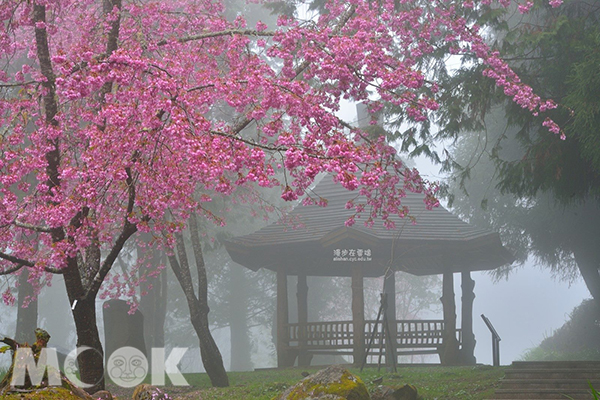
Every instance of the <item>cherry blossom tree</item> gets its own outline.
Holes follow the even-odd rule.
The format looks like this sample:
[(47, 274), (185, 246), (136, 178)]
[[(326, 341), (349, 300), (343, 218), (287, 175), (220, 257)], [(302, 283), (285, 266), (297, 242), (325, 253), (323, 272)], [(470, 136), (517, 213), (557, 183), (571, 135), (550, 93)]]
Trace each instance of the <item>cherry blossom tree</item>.
[[(374, 141), (336, 116), (341, 98), (364, 103), (374, 111), (386, 103), (398, 104), (414, 122), (424, 121), (439, 107), (436, 98), (442, 89), (419, 66), (422, 58), (445, 46), (453, 53), (474, 53), (487, 67), (486, 72), (516, 103), (536, 114), (556, 106), (553, 102), (536, 96), (485, 41), (478, 26), (462, 16), (484, 7), (507, 7), (510, 2), (439, 0), (430, 2), (379, 0), (328, 1), (319, 15), (307, 21), (281, 16), (276, 30), (269, 30), (263, 22), (249, 28), (241, 16), (231, 23), (223, 17), (223, 6), (216, 0), (0, 0), (0, 56), (2, 60), (0, 82), (0, 273), (9, 274), (28, 267), (30, 282), (47, 282), (52, 274), (63, 274), (77, 331), (78, 345), (93, 348), (79, 356), (82, 381), (90, 384), (91, 393), (104, 387), (102, 349), (96, 324), (95, 301), (101, 289), (123, 295), (123, 281), (107, 278), (124, 244), (139, 232), (154, 233), (172, 247), (191, 212), (202, 214), (202, 204), (210, 200), (210, 193), (229, 196), (238, 186), (280, 187), (283, 200), (294, 200), (303, 195), (319, 171), (332, 173), (338, 183), (365, 196), (367, 202), (348, 205), (368, 214), (367, 224), (379, 217), (392, 229), (389, 215), (407, 216), (409, 211), (401, 202), (406, 191), (421, 192), (428, 207), (436, 206), (435, 187), (423, 181), (416, 170), (406, 168), (382, 138)], [(211, 109), (225, 104), (236, 112), (234, 122), (209, 117)], [(560, 128), (548, 119), (544, 125), (559, 135)], [(13, 293), (9, 290), (2, 297), (10, 302)], [(524, 12), (531, 2), (520, 4)]]

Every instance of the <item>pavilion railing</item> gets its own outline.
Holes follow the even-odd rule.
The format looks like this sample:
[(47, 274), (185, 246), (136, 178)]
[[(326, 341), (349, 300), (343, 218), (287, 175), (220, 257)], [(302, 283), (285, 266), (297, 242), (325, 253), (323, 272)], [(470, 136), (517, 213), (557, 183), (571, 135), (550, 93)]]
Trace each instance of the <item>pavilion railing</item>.
[(296, 346), (300, 345), (312, 348), (352, 348), (353, 344), (354, 330), (352, 321), (337, 321), (333, 322), (314, 322), (303, 324), (294, 323), (288, 325), (288, 336), (290, 345), (295, 347), (294, 342)]
[[(354, 345), (354, 326), (352, 321), (333, 321), (329, 322), (312, 322), (304, 324), (294, 323), (287, 325), (289, 348), (301, 347), (307, 350), (336, 349), (352, 349)], [(398, 348), (437, 348), (443, 344), (444, 326), (444, 320), (397, 320), (394, 325), (390, 326), (390, 330), (394, 332)], [(364, 333), (365, 341), (368, 341), (374, 331), (376, 332), (374, 337), (373, 348), (378, 348), (382, 346), (381, 323), (376, 327), (376, 320), (366, 320), (364, 327)], [(456, 333), (459, 343), (461, 343), (461, 331), (457, 328)]]

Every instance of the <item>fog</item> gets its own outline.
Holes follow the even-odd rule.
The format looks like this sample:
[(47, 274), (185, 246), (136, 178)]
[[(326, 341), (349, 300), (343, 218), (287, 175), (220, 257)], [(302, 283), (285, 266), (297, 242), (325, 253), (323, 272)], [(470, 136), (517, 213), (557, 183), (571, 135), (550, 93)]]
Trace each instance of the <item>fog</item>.
[[(543, 338), (549, 336), (564, 323), (572, 309), (589, 296), (587, 289), (581, 280), (569, 286), (567, 283), (553, 280), (548, 272), (533, 265), (527, 264), (513, 273), (508, 279), (495, 282), (488, 273), (478, 272), (472, 274), (475, 281), (474, 330), (477, 342), (475, 354), (478, 363), (492, 364), (491, 335), (479, 315), (484, 314), (490, 319), (501, 338), (500, 347), (500, 356), (501, 364), (508, 364), (520, 358), (527, 349), (537, 346)], [(60, 277), (55, 277), (52, 290), (46, 290), (40, 303), (40, 313), (39, 324), (53, 335), (49, 345), (71, 350), (75, 345), (74, 329)], [(253, 346), (252, 361), (255, 368), (275, 367), (270, 327), (252, 327)], [(16, 312), (16, 308), (3, 305), (1, 309), (0, 332), (9, 336), (14, 335)], [(214, 330), (215, 337), (223, 355), (226, 366), (229, 370), (229, 328)], [(182, 362), (181, 368), (190, 371), (203, 371), (202, 365), (193, 362), (199, 360), (196, 349), (191, 351)], [(460, 326), (460, 279), (455, 279), (455, 291), (457, 302), (458, 325)], [(98, 305), (99, 324), (102, 329), (102, 309), (100, 301)], [(422, 317), (441, 318), (441, 312), (434, 314), (426, 314)], [(9, 356), (0, 357), (3, 365), (7, 364)], [(430, 359), (437, 362), (436, 358)]]
[[(548, 271), (541, 270), (530, 263), (510, 276), (508, 280), (494, 281), (488, 274), (480, 272), (471, 274), (475, 280), (474, 331), (477, 342), (475, 353), (478, 363), (492, 364), (492, 346), (491, 335), (480, 316), (482, 314), (489, 318), (501, 338), (500, 345), (500, 364), (509, 364), (514, 360), (518, 360), (527, 349), (537, 346), (546, 337), (552, 335), (553, 330), (561, 327), (568, 317), (569, 313), (586, 298), (590, 297), (584, 283), (579, 281), (570, 286), (566, 283), (553, 280)], [(460, 294), (460, 289), (457, 285), (455, 292)]]
[[(544, 338), (552, 335), (553, 331), (561, 327), (568, 318), (574, 307), (578, 306), (583, 300), (591, 297), (586, 285), (581, 278), (571, 284), (554, 278), (549, 270), (529, 260), (523, 266), (515, 268), (508, 278), (494, 279), (488, 272), (474, 272), (471, 277), (476, 281), (474, 290), (476, 297), (474, 302), (473, 317), (474, 333), (477, 341), (475, 355), (478, 363), (492, 365), (492, 335), (480, 316), (482, 314), (489, 318), (500, 337), (500, 364), (505, 365), (521, 358), (528, 349), (538, 346)], [(446, 177), (438, 173), (439, 168), (424, 157), (418, 157), (415, 164), (423, 176), (431, 181), (443, 181)], [(455, 289), (458, 321), (460, 321), (460, 279), (455, 279)]]
[[(587, 288), (581, 279), (571, 284), (553, 279), (550, 272), (542, 267), (529, 262), (516, 270), (506, 279), (495, 281), (489, 273), (481, 272), (471, 273), (475, 282), (474, 331), (477, 342), (475, 354), (478, 363), (492, 364), (491, 334), (479, 316), (483, 313), (489, 318), (500, 336), (500, 362), (505, 365), (519, 359), (527, 350), (536, 346), (567, 320), (570, 312), (586, 298), (590, 297)], [(50, 345), (69, 351), (74, 348), (76, 340), (74, 327), (61, 276), (54, 276), (52, 287), (43, 290), (39, 307), (38, 326), (48, 330), (52, 337)], [(274, 310), (274, 291), (264, 296), (271, 296), (271, 308), (262, 311), (263, 322), (252, 326), (249, 331), (251, 347), (251, 360), (254, 368), (276, 367), (276, 360), (272, 325)], [(166, 347), (181, 346), (192, 347), (180, 364), (183, 371), (203, 371), (198, 352), (198, 344), (196, 335), (191, 333), (177, 343), (167, 341)], [(318, 289), (309, 285), (311, 304), (309, 315), (312, 320), (328, 303), (335, 315), (336, 299), (323, 297), (328, 290), (327, 285), (320, 284)], [(1, 305), (0, 310), (0, 334), (14, 336), (16, 323), (16, 306)], [(212, 330), (222, 354), (226, 368), (231, 370), (230, 329), (226, 326)], [(178, 329), (184, 329), (187, 310), (182, 300), (179, 305), (171, 306), (165, 326), (168, 332)], [(367, 302), (365, 316), (372, 319), (377, 310), (377, 294), (380, 283), (364, 286), (370, 293), (365, 295)], [(436, 174), (437, 167), (422, 159), (417, 159), (417, 168), (430, 180), (444, 179)], [(211, 257), (209, 253), (207, 258), (212, 265), (214, 280), (218, 277), (224, 262), (220, 256)], [(438, 302), (433, 311), (423, 311), (417, 317), (441, 319), (442, 313)], [(291, 280), (288, 285), (290, 298), (290, 321), (294, 319), (295, 286)], [(461, 327), (460, 316), (460, 279), (455, 278), (455, 286), (458, 326)], [(97, 307), (98, 321), (101, 337), (104, 341), (102, 300), (98, 300)], [(170, 303), (180, 292), (177, 282), (170, 282), (169, 293)], [(350, 315), (349, 291), (345, 291), (346, 298), (336, 300), (348, 307), (346, 317)], [(227, 303), (212, 305), (211, 318), (221, 312), (220, 307), (227, 307)], [(353, 120), (353, 107), (347, 106), (344, 111), (349, 120)], [(0, 356), (0, 363), (7, 365), (10, 356)], [(321, 306), (314, 302), (320, 295), (324, 300)], [(184, 316), (178, 320), (173, 320), (175, 311)], [(438, 362), (437, 357), (427, 357), (426, 362)], [(272, 273), (266, 280), (273, 283), (274, 277)], [(348, 290), (351, 285), (348, 280), (340, 286), (347, 285)], [(5, 280), (5, 285), (11, 285), (11, 281)]]

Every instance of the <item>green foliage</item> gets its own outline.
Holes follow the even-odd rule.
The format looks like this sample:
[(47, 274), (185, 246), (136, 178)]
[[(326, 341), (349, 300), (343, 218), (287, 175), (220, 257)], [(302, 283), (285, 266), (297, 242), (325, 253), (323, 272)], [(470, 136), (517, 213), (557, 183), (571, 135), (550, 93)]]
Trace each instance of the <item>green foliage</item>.
[[(437, 122), (441, 127), (438, 136), (459, 140), (467, 132), (484, 132), (489, 129), (487, 118), (501, 109), (504, 128), (515, 132), (510, 136), (500, 135), (485, 144), (485, 150), (496, 164), (499, 180), (494, 184), (504, 193), (532, 199), (540, 193), (551, 193), (555, 200), (564, 205), (587, 199), (590, 195), (597, 199), (600, 195), (600, 71), (597, 67), (600, 61), (600, 11), (599, 2), (567, 1), (562, 7), (555, 9), (539, 6), (530, 14), (524, 16), (496, 11), (495, 21), (489, 35), (489, 41), (499, 48), (523, 81), (532, 87), (541, 97), (554, 99), (560, 105), (557, 109), (536, 117), (514, 103), (508, 101), (492, 80), (481, 76), (482, 67), (464, 57), (460, 68), (453, 75), (441, 70), (435, 71), (443, 80), (447, 96), (441, 99), (442, 104)], [(459, 179), (461, 188), (473, 163), (464, 163), (449, 156), (442, 166), (443, 170), (453, 171), (455, 179)], [(562, 140), (542, 126), (543, 119), (549, 116), (560, 124), (566, 133), (567, 141)], [(506, 157), (505, 145), (508, 140), (517, 140), (522, 150), (520, 157)]]
[(600, 308), (597, 303), (591, 300), (585, 300), (573, 310), (568, 321), (560, 328), (555, 331), (552, 336), (545, 338), (537, 348), (529, 349), (521, 358), (526, 361), (553, 361), (576, 360), (589, 360), (600, 361)]
[(533, 117), (527, 112), (512, 104), (505, 107), (507, 122), (518, 129), (517, 137), (525, 151), (524, 157), (516, 160), (498, 159), (501, 179), (499, 186), (504, 193), (511, 193), (521, 197), (534, 197), (540, 192), (552, 193), (553, 197), (562, 204), (569, 204), (586, 198), (590, 195), (598, 198), (600, 179), (600, 147), (599, 130), (600, 116), (598, 102), (600, 72), (598, 68), (598, 40), (600, 13), (597, 0), (586, 4), (572, 0), (558, 11), (540, 10), (535, 14), (524, 18), (503, 41), (503, 45), (514, 60), (513, 67), (525, 82), (543, 97), (554, 99), (560, 106), (548, 115), (558, 122), (564, 130), (568, 140), (564, 142), (541, 126), (543, 116)]
[[(504, 367), (496, 368), (487, 366), (465, 367), (439, 367), (417, 366), (413, 367), (401, 367), (397, 373), (386, 373), (373, 368), (368, 368), (361, 372), (351, 368), (350, 371), (360, 377), (366, 385), (370, 393), (380, 384), (372, 382), (377, 378), (383, 377), (383, 385), (396, 388), (409, 384), (416, 386), (419, 394), (425, 400), (441, 399), (448, 400), (482, 400), (490, 397), (504, 375)], [(185, 375), (187, 380), (195, 387), (193, 392), (196, 397), (179, 397), (183, 398), (201, 398), (205, 400), (227, 400), (231, 399), (248, 400), (270, 400), (281, 393), (286, 389), (302, 379), (301, 372), (305, 370), (311, 373), (318, 371), (317, 366), (304, 369), (268, 370), (243, 373), (230, 373), (231, 388), (211, 388), (207, 378), (204, 374)]]
[[(493, 103), (506, 99), (505, 95), (495, 90), (495, 83), (481, 74), (485, 68), (474, 54), (455, 55), (448, 57), (451, 52), (448, 45), (442, 45), (430, 53), (424, 54), (418, 63), (427, 78), (440, 83), (444, 90), (434, 94), (429, 87), (424, 87), (421, 94), (435, 98), (441, 106), (437, 111), (430, 113), (428, 120), (417, 124), (406, 117), (408, 105), (397, 106), (387, 105), (384, 109), (386, 125), (392, 128), (388, 138), (391, 142), (397, 140), (401, 151), (412, 157), (424, 155), (433, 162), (441, 165), (443, 171), (450, 171), (457, 167), (446, 151), (439, 152), (436, 145), (441, 141), (453, 141), (458, 139), (464, 131), (483, 129), (482, 119)], [(484, 27), (486, 32), (507, 31), (506, 10), (496, 7), (491, 7), (479, 3), (472, 12), (464, 14), (468, 24), (474, 24)], [(438, 6), (433, 2), (420, 2), (423, 9)]]
[[(465, 367), (417, 366), (401, 366), (397, 373), (386, 373), (373, 368), (366, 368), (363, 372), (350, 368), (351, 372), (361, 378), (371, 393), (379, 384), (372, 381), (383, 376), (383, 385), (396, 388), (408, 384), (416, 386), (420, 395), (425, 400), (439, 399), (450, 400), (481, 400), (489, 398), (504, 376), (505, 367), (495, 367), (485, 366)], [(232, 400), (270, 400), (302, 379), (301, 371), (316, 372), (320, 367), (312, 367), (304, 369), (262, 370), (251, 372), (229, 372), (231, 386), (227, 388), (212, 388), (207, 374), (184, 374), (191, 386), (176, 387), (168, 386), (165, 391), (175, 399)], [(110, 385), (108, 390), (122, 398), (130, 398), (134, 388), (126, 389)]]
[(600, 392), (599, 392), (595, 389), (591, 383), (590, 381), (589, 384), (592, 394), (593, 395), (595, 400), (599, 400), (600, 398)]
[(594, 170), (600, 171), (600, 132), (598, 128), (600, 124), (600, 74), (597, 69), (600, 64), (600, 30), (596, 29), (586, 35), (585, 40), (577, 46), (580, 53), (585, 55), (573, 65), (568, 82), (571, 89), (566, 97), (565, 102), (573, 111), (572, 132), (586, 133), (580, 135), (582, 156), (588, 160)]
[(600, 361), (600, 353), (593, 351), (585, 351), (574, 353), (567, 353), (546, 349), (538, 346), (527, 350), (521, 355), (520, 360), (525, 361), (569, 361), (573, 360), (584, 361)]
[[(549, 268), (556, 277), (571, 281), (579, 277), (577, 257), (587, 259), (588, 269), (598, 265), (597, 238), (600, 234), (600, 73), (600, 2), (570, 1), (557, 10), (539, 7), (531, 14), (524, 16), (513, 15), (505, 17), (506, 25), (498, 24), (494, 33), (497, 43), (521, 78), (543, 97), (554, 99), (560, 106), (549, 115), (562, 126), (568, 138), (564, 141), (541, 126), (544, 116), (534, 117), (514, 104), (503, 99), (499, 91), (479, 76), (479, 71), (466, 65), (447, 83), (474, 80), (465, 92), (455, 91), (456, 99), (448, 106), (451, 111), (460, 103), (459, 110), (446, 112), (440, 121), (445, 129), (461, 131), (446, 165), (452, 173), (447, 190), (455, 210), (470, 222), (500, 231), (505, 244), (522, 263), (530, 255)], [(587, 283), (592, 293), (597, 293), (600, 282), (588, 278)], [(510, 272), (510, 267), (497, 271), (500, 275)]]

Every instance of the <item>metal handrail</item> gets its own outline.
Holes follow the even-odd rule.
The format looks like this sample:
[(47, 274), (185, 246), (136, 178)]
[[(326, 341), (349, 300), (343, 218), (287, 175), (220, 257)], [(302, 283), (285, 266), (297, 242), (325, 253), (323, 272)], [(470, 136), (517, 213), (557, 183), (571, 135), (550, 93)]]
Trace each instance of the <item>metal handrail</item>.
[(492, 344), (493, 366), (500, 366), (500, 358), (499, 343), (501, 339), (491, 322), (484, 314), (481, 314), (482, 319), (490, 331), (492, 335)]

